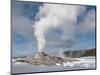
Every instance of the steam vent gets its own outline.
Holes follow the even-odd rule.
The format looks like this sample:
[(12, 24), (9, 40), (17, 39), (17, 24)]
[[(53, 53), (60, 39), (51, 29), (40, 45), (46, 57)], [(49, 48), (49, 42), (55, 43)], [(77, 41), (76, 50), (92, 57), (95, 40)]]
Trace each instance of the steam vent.
[(44, 53), (45, 52), (39, 52), (35, 54), (36, 55), (30, 58), (31, 59), (26, 60), (26, 62), (31, 64), (34, 65), (49, 65), (47, 66), (51, 65), (49, 66), (53, 65), (56, 65), (57, 63), (62, 64), (63, 64), (64, 60), (60, 57), (52, 56), (49, 55)]

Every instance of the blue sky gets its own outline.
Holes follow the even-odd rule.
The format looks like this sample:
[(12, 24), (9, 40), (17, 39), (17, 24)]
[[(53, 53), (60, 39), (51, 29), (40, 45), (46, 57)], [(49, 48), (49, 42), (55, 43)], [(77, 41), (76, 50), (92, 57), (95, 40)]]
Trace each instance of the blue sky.
[[(12, 2), (12, 54), (13, 56), (24, 55), (29, 55), (35, 53), (33, 52), (37, 52), (37, 44), (36, 37), (34, 35), (34, 29), (32, 27), (38, 19), (37, 20), (36, 16), (40, 9), (39, 8), (41, 5), (42, 7), (44, 3), (30, 2), (18, 2), (14, 0)], [(81, 14), (77, 16), (77, 20), (76, 25), (77, 28), (74, 34), (74, 36), (75, 40), (73, 45), (70, 48), (66, 49), (63, 50), (82, 50), (86, 49), (95, 48), (95, 38), (96, 40), (95, 35), (95, 15), (96, 7), (94, 6), (82, 6), (86, 8)], [(58, 47), (56, 46), (49, 46), (45, 47), (45, 49), (47, 52), (53, 52), (57, 51)], [(59, 35), (63, 33), (61, 31), (57, 31), (57, 32)], [(93, 16), (92, 18), (87, 16)], [(75, 6), (74, 4), (73, 6)]]

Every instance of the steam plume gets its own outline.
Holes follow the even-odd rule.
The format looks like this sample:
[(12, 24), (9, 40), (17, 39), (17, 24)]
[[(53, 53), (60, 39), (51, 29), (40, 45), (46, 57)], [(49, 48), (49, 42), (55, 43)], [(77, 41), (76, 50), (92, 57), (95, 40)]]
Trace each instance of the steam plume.
[[(44, 49), (47, 42), (49, 41), (52, 43), (50, 44), (56, 43), (56, 46), (59, 46), (63, 48), (64, 47), (69, 47), (73, 44), (74, 40), (74, 33), (76, 28), (75, 25), (77, 21), (77, 16), (82, 12), (84, 12), (82, 11), (86, 9), (85, 8), (81, 6), (70, 5), (66, 5), (50, 4), (43, 4), (43, 6), (40, 6), (39, 11), (36, 16), (36, 19), (37, 17), (38, 21), (36, 21), (35, 25), (33, 25), (34, 29), (35, 29), (35, 33), (34, 34), (36, 38), (38, 47), (38, 51), (41, 52), (43, 52), (43, 48)], [(60, 30), (62, 32), (61, 35), (57, 35), (59, 34), (55, 35), (55, 34), (47, 38), (54, 38), (51, 41), (50, 39), (48, 41), (46, 38), (46, 33), (49, 33), (47, 34), (48, 36), (50, 32), (49, 32), (50, 30), (52, 34), (53, 33), (54, 33), (56, 32), (52, 32), (53, 28), (55, 30)], [(54, 39), (56, 40), (52, 41)]]

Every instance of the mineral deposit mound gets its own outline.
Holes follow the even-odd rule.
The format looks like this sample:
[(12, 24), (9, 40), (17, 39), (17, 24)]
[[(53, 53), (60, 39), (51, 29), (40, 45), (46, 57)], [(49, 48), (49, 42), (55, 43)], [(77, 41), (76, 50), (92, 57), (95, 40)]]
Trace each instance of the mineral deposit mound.
[(63, 58), (55, 56), (50, 56), (50, 55), (43, 52), (37, 52), (35, 55), (30, 58), (26, 59), (26, 62), (29, 63), (33, 65), (49, 65), (47, 66), (51, 65), (49, 66), (53, 65), (56, 65), (57, 63), (62, 64), (63, 64), (64, 61)]

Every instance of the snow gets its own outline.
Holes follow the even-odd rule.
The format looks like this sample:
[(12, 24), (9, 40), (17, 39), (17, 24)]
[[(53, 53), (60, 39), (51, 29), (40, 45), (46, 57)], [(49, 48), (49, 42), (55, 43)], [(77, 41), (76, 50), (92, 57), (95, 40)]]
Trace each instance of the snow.
[(81, 61), (77, 61), (64, 63), (62, 64), (65, 66), (76, 67), (74, 66), (82, 67), (91, 68), (95, 67), (95, 57), (82, 57), (78, 59)]
[(56, 63), (56, 65), (54, 66), (47, 66), (43, 65), (37, 66), (31, 65), (26, 63), (18, 62), (13, 61), (12, 66), (12, 73), (23, 73), (36, 72), (40, 72), (53, 71), (69, 70), (85, 69), (95, 69), (95, 57), (83, 57), (78, 59), (81, 61), (77, 61), (64, 63), (63, 64), (62, 66), (60, 63)]
[(62, 65), (60, 63), (56, 63), (57, 67), (58, 66)]
[(75, 65), (73, 63), (67, 62), (68, 63), (63, 63), (64, 67), (65, 66), (73, 67)]

